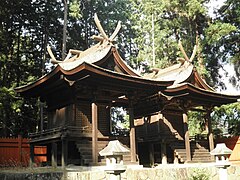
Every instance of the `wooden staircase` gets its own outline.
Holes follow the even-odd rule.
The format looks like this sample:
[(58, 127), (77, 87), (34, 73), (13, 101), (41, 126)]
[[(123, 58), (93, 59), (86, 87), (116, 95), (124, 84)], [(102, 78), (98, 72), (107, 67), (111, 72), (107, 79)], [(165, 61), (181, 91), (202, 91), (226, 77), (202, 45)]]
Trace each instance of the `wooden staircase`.
[[(92, 160), (92, 141), (87, 140), (83, 140), (75, 143), (78, 150), (81, 156), (81, 165), (85, 166), (89, 166), (93, 165)], [(107, 146), (108, 142), (109, 141), (98, 141), (98, 152), (105, 148)], [(130, 152), (129, 154), (123, 155), (123, 158), (124, 164), (129, 164), (131, 160)], [(103, 157), (99, 155), (98, 157), (98, 161), (97, 165), (105, 165), (106, 163), (105, 157)], [(124, 146), (128, 148), (128, 147), (124, 145)]]
[[(213, 159), (212, 161), (210, 153), (208, 149), (202, 146), (198, 143), (194, 141), (190, 143), (191, 149), (191, 158), (192, 158), (190, 163), (204, 163), (213, 162)], [(186, 157), (186, 153), (185, 144), (182, 140), (181, 142), (178, 142), (171, 145), (171, 147), (173, 150), (175, 155), (178, 159), (180, 163), (185, 163), (187, 159)]]

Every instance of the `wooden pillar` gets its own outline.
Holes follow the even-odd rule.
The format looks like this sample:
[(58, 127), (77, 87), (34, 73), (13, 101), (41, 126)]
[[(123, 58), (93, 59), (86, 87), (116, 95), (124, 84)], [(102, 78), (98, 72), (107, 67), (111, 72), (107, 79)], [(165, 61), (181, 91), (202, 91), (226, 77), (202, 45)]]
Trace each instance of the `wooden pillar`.
[(68, 154), (68, 141), (64, 139), (62, 139), (62, 152), (61, 156), (62, 168), (65, 168), (67, 164)]
[(134, 119), (133, 109), (131, 106), (129, 109), (129, 113), (130, 129), (130, 150), (131, 158), (131, 162), (136, 162), (136, 143), (135, 134)]
[(33, 167), (34, 161), (34, 145), (32, 144), (30, 144), (30, 167)]
[(152, 142), (149, 142), (148, 145), (149, 153), (150, 167), (153, 167), (154, 165), (154, 146)]
[(98, 160), (98, 115), (97, 117), (98, 113), (97, 105), (94, 103), (92, 103), (92, 156), (93, 164), (97, 164)]
[(161, 142), (161, 154), (162, 160), (162, 164), (167, 164), (167, 157), (166, 144), (164, 141), (162, 144)]
[(176, 152), (174, 152), (174, 164), (179, 164), (179, 160), (176, 154)]
[(57, 166), (57, 143), (53, 142), (51, 145), (51, 161), (52, 167), (56, 168)]
[(43, 111), (44, 105), (41, 101), (40, 104), (40, 131), (42, 135), (44, 128), (44, 120), (42, 119), (44, 119), (43, 115)]
[(111, 135), (113, 130), (112, 120), (111, 115), (111, 106), (110, 104), (107, 108), (106, 106), (107, 110), (106, 108), (107, 112), (107, 117), (109, 120), (109, 124), (108, 129), (109, 127), (109, 135)]
[(22, 165), (22, 136), (20, 135), (18, 135), (18, 159), (21, 165)]
[[(208, 129), (206, 129), (208, 133), (209, 148), (209, 149), (211, 152), (214, 148), (214, 142), (212, 130), (212, 125), (210, 116), (211, 112), (210, 110), (207, 110), (206, 117), (207, 124), (205, 125), (207, 125), (206, 128)], [(214, 159), (213, 155), (212, 158), (213, 159)]]
[(184, 133), (184, 137), (185, 145), (186, 153), (187, 161), (191, 161), (191, 149), (189, 137), (188, 122), (188, 118), (186, 109), (183, 113), (183, 117)]

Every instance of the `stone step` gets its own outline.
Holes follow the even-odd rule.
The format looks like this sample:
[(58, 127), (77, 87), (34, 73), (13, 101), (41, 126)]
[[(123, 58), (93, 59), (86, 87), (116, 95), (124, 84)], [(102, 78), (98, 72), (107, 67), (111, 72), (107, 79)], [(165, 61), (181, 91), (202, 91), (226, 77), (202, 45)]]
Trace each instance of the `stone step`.
[[(92, 147), (92, 144), (86, 143), (88, 144), (82, 143), (75, 143), (79, 146), (84, 147)], [(100, 143), (96, 145), (98, 145), (98, 147), (103, 148), (107, 146), (108, 145), (104, 143)]]
[[(77, 147), (79, 152), (91, 152), (92, 150), (92, 148), (90, 147), (83, 147), (78, 145)], [(100, 151), (101, 150), (105, 148), (103, 147), (98, 147), (98, 151)]]
[(127, 155), (123, 155), (123, 159), (131, 159), (131, 155), (129, 154), (125, 154)]
[[(192, 161), (195, 162), (212, 162), (210, 153), (209, 152), (206, 148), (201, 146), (200, 144), (193, 142), (191, 142), (191, 151)], [(174, 151), (178, 158), (180, 162), (185, 162), (186, 160), (186, 154), (185, 143), (183, 142), (180, 142), (173, 144), (171, 147)]]
[[(204, 159), (209, 158), (210, 160), (211, 156), (210, 154), (206, 154), (198, 155), (193, 154), (192, 157), (192, 158), (199, 159)], [(177, 153), (177, 155), (184, 159), (186, 159), (186, 153)]]
[(81, 156), (85, 159), (92, 159), (92, 154), (81, 154)]
[[(79, 141), (76, 143), (80, 144), (91, 145), (92, 143), (92, 141), (91, 140), (87, 141), (88, 140), (82, 140), (84, 141)], [(108, 141), (98, 141), (97, 144), (100, 145), (107, 145), (108, 143)]]
[(202, 153), (198, 152), (197, 153), (193, 153), (192, 157), (193, 156), (209, 156), (210, 157), (211, 156), (209, 152), (200, 152)]
[[(209, 152), (194, 152), (193, 151), (192, 156), (211, 156)], [(174, 152), (178, 155), (185, 155), (186, 154), (186, 150), (182, 151), (183, 150), (179, 151), (177, 150)]]
[[(92, 163), (92, 142), (90, 141), (81, 141), (76, 143), (76, 146), (83, 160), (84, 165), (96, 165)], [(98, 151), (100, 151), (106, 147), (108, 143), (108, 141), (98, 141)], [(106, 163), (105, 157), (98, 156), (98, 161), (97, 165), (102, 164), (105, 165)], [(123, 155), (123, 161), (126, 162), (130, 162), (131, 160), (131, 156), (129, 155)], [(128, 148), (125, 144), (124, 146)]]
[(211, 160), (211, 157), (203, 157), (205, 158), (201, 157), (192, 157), (192, 160), (205, 160), (203, 161), (207, 160)]
[(193, 152), (201, 152), (199, 153), (204, 152), (209, 152), (209, 150), (205, 149), (194, 149)]
[(215, 162), (213, 160), (209, 159), (192, 159), (192, 161), (190, 162), (195, 163), (210, 163)]
[(211, 155), (205, 154), (203, 155), (193, 155), (192, 158), (211, 158)]
[(92, 159), (85, 159), (87, 158), (83, 159), (84, 163), (84, 165), (90, 165), (92, 163)]
[(176, 148), (175, 151), (180, 152), (186, 152), (186, 149), (185, 148), (183, 149)]
[(189, 162), (187, 163), (213, 163), (215, 161), (209, 160), (193, 160)]

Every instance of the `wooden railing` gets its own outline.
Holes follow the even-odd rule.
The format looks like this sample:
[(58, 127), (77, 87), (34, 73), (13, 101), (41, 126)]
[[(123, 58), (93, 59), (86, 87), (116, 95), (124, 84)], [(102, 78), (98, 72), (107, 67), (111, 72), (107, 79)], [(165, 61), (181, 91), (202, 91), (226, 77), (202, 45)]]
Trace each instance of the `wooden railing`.
[(91, 132), (92, 132), (91, 128), (88, 126), (82, 127), (68, 126), (66, 127), (59, 127), (45, 130), (33, 133), (31, 133), (30, 132), (29, 137), (33, 139), (46, 136), (50, 136), (49, 137), (53, 135), (59, 134), (59, 136), (65, 133), (69, 133), (70, 135), (77, 134), (77, 136), (79, 136), (83, 135), (84, 137), (88, 135), (91, 136)]
[(60, 128), (59, 126), (58, 128), (54, 128), (50, 129), (37, 132), (31, 133), (29, 133), (29, 137), (34, 138), (41, 136), (43, 136), (55, 134), (60, 132), (64, 129), (62, 127)]

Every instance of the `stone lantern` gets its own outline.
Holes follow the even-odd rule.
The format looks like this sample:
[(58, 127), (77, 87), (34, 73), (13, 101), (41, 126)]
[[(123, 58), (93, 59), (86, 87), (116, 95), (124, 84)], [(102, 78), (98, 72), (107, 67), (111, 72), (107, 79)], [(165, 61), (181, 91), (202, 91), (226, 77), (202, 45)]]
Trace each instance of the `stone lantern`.
[(123, 165), (123, 156), (124, 154), (128, 154), (130, 152), (129, 149), (125, 148), (118, 140), (113, 140), (115, 141), (110, 141), (106, 147), (102, 150), (99, 152), (100, 156), (105, 156), (106, 158), (106, 166), (105, 170), (109, 175), (110, 173), (110, 179), (121, 179), (121, 173), (122, 173), (126, 170), (126, 166)]
[(231, 166), (230, 165), (229, 158), (228, 158), (229, 156), (232, 152), (232, 150), (226, 147), (225, 143), (219, 143), (221, 144), (217, 144), (215, 149), (213, 149), (210, 153), (210, 154), (215, 156), (216, 162), (216, 167), (219, 168), (219, 179), (222, 180), (227, 180), (227, 167)]
[(229, 165), (229, 160), (228, 156), (232, 153), (232, 150), (226, 147), (225, 143), (219, 143), (221, 144), (217, 144), (215, 149), (213, 149), (210, 153), (210, 154), (215, 156), (216, 161), (216, 165), (223, 166), (229, 166), (230, 164)]

